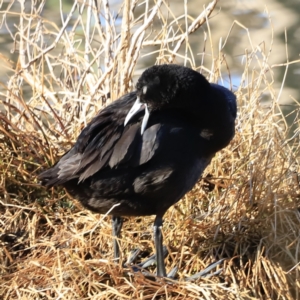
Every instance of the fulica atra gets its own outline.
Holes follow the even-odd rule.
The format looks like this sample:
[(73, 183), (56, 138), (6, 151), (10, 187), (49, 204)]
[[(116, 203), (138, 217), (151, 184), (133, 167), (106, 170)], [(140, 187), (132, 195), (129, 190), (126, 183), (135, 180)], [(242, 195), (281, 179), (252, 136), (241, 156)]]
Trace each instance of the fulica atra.
[[(216, 152), (228, 145), (235, 133), (236, 99), (232, 92), (221, 86), (207, 81), (203, 75), (189, 68), (176, 65), (160, 65), (151, 67), (144, 71), (136, 85), (136, 90), (123, 96), (99, 112), (82, 131), (73, 147), (52, 167), (39, 175), (42, 184), (48, 187), (61, 185), (87, 208), (95, 212), (105, 214), (115, 205), (111, 212), (114, 238), (121, 236), (122, 216), (136, 216), (155, 215), (154, 231), (157, 265), (157, 276), (166, 277), (161, 229), (163, 216), (169, 207), (181, 199), (196, 183)], [(119, 258), (119, 243), (114, 239), (114, 257)]]

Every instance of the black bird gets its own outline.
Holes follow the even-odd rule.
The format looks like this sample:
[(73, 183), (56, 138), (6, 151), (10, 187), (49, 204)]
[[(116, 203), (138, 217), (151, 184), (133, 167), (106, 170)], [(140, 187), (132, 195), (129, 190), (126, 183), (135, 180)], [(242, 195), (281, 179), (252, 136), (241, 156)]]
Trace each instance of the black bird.
[(136, 85), (136, 90), (120, 98), (99, 112), (82, 131), (73, 147), (52, 167), (39, 175), (42, 184), (48, 187), (61, 185), (87, 208), (95, 212), (105, 214), (113, 207), (110, 213), (112, 215), (115, 258), (119, 258), (119, 247), (116, 238), (120, 236), (122, 224), (122, 216), (136, 216), (155, 215), (154, 231), (157, 265), (157, 276), (166, 277), (161, 229), (163, 216), (168, 208), (180, 200), (196, 183), (216, 152), (228, 145), (235, 133), (236, 97), (232, 92), (222, 86), (208, 82), (203, 75), (189, 68), (176, 65), (161, 65), (151, 67), (143, 72)]

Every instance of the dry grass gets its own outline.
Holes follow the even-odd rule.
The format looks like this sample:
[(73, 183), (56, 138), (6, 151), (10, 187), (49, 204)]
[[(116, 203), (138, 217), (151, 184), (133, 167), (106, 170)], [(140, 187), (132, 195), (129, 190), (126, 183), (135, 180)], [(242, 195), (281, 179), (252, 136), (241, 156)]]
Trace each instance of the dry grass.
[[(43, 18), (41, 14), (43, 3), (24, 7), (21, 0), (20, 11), (15, 11), (14, 1), (2, 12), (2, 27), (11, 15), (20, 17), (14, 41), (19, 53), (17, 63), (8, 61), (1, 53), (2, 61), (12, 76), (1, 93), (0, 134), (1, 243), (0, 254), (0, 299), (300, 299), (300, 256), (300, 234), (299, 141), (299, 104), (295, 109), (298, 129), (291, 134), (278, 104), (279, 95), (273, 90), (273, 67), (267, 64), (272, 51), (255, 45), (245, 53), (243, 80), (236, 93), (239, 109), (236, 137), (229, 146), (217, 155), (197, 186), (165, 215), (164, 234), (170, 253), (166, 262), (168, 270), (178, 264), (180, 278), (193, 274), (217, 259), (226, 258), (221, 275), (192, 282), (154, 282), (145, 278), (140, 273), (132, 274), (113, 262), (110, 218), (92, 213), (82, 208), (79, 203), (71, 199), (59, 188), (47, 191), (38, 184), (35, 177), (41, 170), (53, 164), (63, 152), (71, 146), (82, 128), (103, 105), (132, 89), (132, 76), (141, 53), (152, 54), (157, 63), (183, 61), (209, 75), (211, 80), (218, 80), (222, 70), (227, 70), (226, 59), (221, 50), (215, 50), (211, 70), (206, 63), (197, 66), (187, 40), (190, 35), (207, 20), (204, 13), (193, 21), (186, 15), (176, 19), (164, 1), (139, 3), (125, 0), (119, 12), (122, 17), (122, 26), (117, 25), (107, 2), (103, 1), (98, 8), (103, 13), (100, 19), (93, 1), (84, 4), (77, 1), (61, 26)], [(123, 260), (132, 249), (140, 246), (147, 256), (154, 248), (151, 229), (153, 217), (128, 219), (124, 226), (122, 242)], [(215, 5), (213, 1), (206, 11), (208, 15)]]

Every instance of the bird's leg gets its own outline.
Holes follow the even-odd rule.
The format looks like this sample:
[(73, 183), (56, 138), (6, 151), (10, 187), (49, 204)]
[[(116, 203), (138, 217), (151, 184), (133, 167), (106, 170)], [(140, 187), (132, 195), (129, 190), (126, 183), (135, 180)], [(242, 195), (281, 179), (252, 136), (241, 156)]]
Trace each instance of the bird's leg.
[(120, 238), (120, 234), (122, 227), (123, 223), (123, 219), (120, 217), (116, 216), (112, 216), (112, 229), (113, 241), (114, 255), (114, 259), (117, 263), (119, 261), (120, 255), (120, 250), (118, 238)]
[[(137, 267), (133, 266), (132, 269), (135, 272), (139, 271), (141, 267), (142, 269), (146, 268), (156, 262), (157, 268), (157, 276), (160, 277), (167, 277), (166, 272), (164, 261), (164, 258), (168, 255), (168, 251), (166, 247), (163, 247), (163, 239), (161, 229), (163, 221), (161, 216), (156, 216), (154, 223), (154, 238), (156, 253), (150, 257), (145, 261), (137, 265)], [(129, 260), (127, 261), (127, 265), (131, 264), (136, 258), (139, 255), (140, 251), (138, 248), (131, 256)], [(154, 275), (144, 270), (141, 272), (146, 276), (150, 278), (156, 277)], [(175, 276), (176, 272), (174, 275)]]
[[(168, 275), (167, 276), (165, 266), (164, 259), (166, 250), (164, 250), (163, 243), (163, 238), (161, 229), (163, 222), (162, 217), (158, 216), (156, 216), (154, 223), (154, 238), (156, 251), (157, 271), (157, 276), (160, 277), (165, 277), (173, 279), (175, 278), (177, 271), (177, 267), (175, 267), (170, 271)], [(213, 263), (210, 265), (204, 270), (184, 280), (188, 281), (192, 281), (202, 277), (210, 277), (214, 275), (218, 275), (222, 270), (222, 269), (217, 271), (210, 275), (210, 271), (214, 269), (224, 261), (224, 259), (222, 259), (217, 262)]]
[[(149, 266), (156, 262), (157, 266), (157, 276), (162, 277), (169, 278), (174, 280), (176, 276), (178, 268), (174, 267), (167, 275), (166, 272), (164, 259), (168, 254), (168, 250), (163, 244), (163, 238), (161, 229), (163, 221), (161, 216), (156, 216), (154, 223), (154, 238), (156, 253), (150, 257), (145, 261), (137, 265), (137, 267), (133, 266), (131, 267), (134, 272), (136, 272)], [(189, 277), (184, 279), (186, 281), (192, 281), (205, 277), (207, 278), (212, 276), (217, 275), (222, 272), (223, 269), (220, 269), (212, 273), (211, 271), (214, 269), (224, 261), (224, 258), (218, 261), (211, 264), (205, 269), (200, 272)], [(134, 262), (134, 261), (141, 251), (138, 248), (132, 255), (127, 262), (126, 265), (129, 265)], [(143, 269), (143, 274), (150, 278), (156, 277)]]
[(156, 251), (157, 269), (157, 276), (161, 277), (165, 277), (167, 276), (165, 266), (164, 259), (163, 242), (163, 238), (161, 229), (163, 222), (162, 217), (158, 216), (156, 216), (154, 223), (154, 239)]

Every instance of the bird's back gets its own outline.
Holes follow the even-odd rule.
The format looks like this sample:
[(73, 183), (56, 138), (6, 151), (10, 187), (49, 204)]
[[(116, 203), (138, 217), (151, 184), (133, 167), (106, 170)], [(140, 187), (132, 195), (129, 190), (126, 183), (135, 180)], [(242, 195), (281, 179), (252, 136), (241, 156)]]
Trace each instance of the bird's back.
[[(213, 84), (209, 84), (203, 76), (192, 70), (178, 66), (166, 65), (149, 68), (141, 77), (137, 85), (138, 90), (122, 97), (101, 111), (82, 131), (75, 144), (52, 168), (40, 174), (39, 178), (43, 184), (49, 187), (60, 185), (64, 186), (71, 195), (81, 201), (87, 208), (104, 214), (116, 204), (111, 214), (118, 215), (163, 215), (165, 211), (193, 187), (216, 152), (227, 145), (234, 135), (234, 123), (236, 115), (235, 96), (228, 90)], [(139, 112), (131, 118), (129, 123), (124, 126), (125, 118), (136, 99), (141, 97), (152, 109), (149, 119), (141, 135), (144, 111)], [(191, 90), (188, 81), (184, 82), (180, 76), (185, 77), (187, 73), (190, 79)], [(172, 95), (167, 96), (171, 87), (175, 89)]]
[[(141, 136), (140, 129), (141, 117), (137, 117), (126, 129), (117, 129), (124, 127), (120, 119), (111, 119), (107, 127), (117, 127), (113, 131), (115, 136), (104, 137), (98, 132), (98, 136), (85, 128), (73, 148), (63, 156), (57, 164), (40, 175), (40, 180), (47, 186), (63, 185), (72, 196), (80, 200), (87, 208), (104, 214), (114, 205), (121, 204), (113, 209), (113, 215), (143, 215), (162, 214), (192, 188), (209, 162), (214, 153), (206, 154), (207, 140), (201, 137), (198, 130), (184, 120), (166, 113), (157, 112), (153, 114), (145, 132)], [(100, 113), (88, 126), (98, 131), (102, 114)], [(108, 143), (114, 139), (114, 144), (110, 147), (110, 152), (103, 152), (102, 138)], [(82, 149), (89, 150), (93, 142), (93, 152), (86, 155)], [(79, 142), (85, 141), (85, 148)]]

